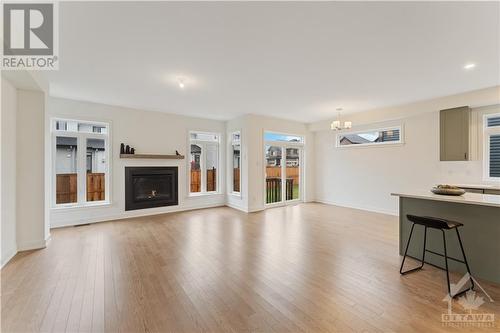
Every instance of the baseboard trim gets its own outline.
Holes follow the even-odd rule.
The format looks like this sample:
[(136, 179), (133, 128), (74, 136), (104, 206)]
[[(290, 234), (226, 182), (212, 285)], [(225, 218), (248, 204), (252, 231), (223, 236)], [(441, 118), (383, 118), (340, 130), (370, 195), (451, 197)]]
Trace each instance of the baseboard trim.
[(43, 239), (42, 240), (38, 240), (26, 242), (19, 244), (18, 248), (18, 252), (32, 250), (41, 249), (46, 247), (47, 243), (47, 241)]
[(238, 210), (243, 212), (248, 213), (248, 209), (244, 207), (236, 205), (229, 203), (227, 203), (224, 205), (230, 208)]
[(377, 213), (394, 216), (398, 216), (398, 213), (393, 211), (382, 209), (371, 207), (369, 207), (358, 205), (347, 204), (333, 201), (318, 199), (317, 198), (314, 202), (331, 205), (342, 207), (366, 211)]
[(15, 249), (13, 249), (9, 251), (7, 256), (2, 260), (0, 268), (1, 269), (16, 255), (18, 251)]
[(252, 207), (254, 208), (249, 208), (248, 211), (250, 213), (258, 212), (261, 211), (263, 211), (267, 208), (263, 207)]
[(70, 221), (66, 223), (52, 224), (51, 222), (50, 228), (52, 229), (68, 227), (75, 226), (83, 224), (88, 224), (113, 221), (117, 220), (134, 218), (172, 213), (209, 208), (222, 207), (226, 205), (225, 203), (212, 203), (210, 204), (201, 205), (193, 206), (184, 206), (180, 208), (167, 211), (147, 211), (139, 213), (121, 214), (116, 214), (110, 215), (91, 218), (86, 218)]
[(262, 211), (267, 209), (269, 207), (265, 207), (263, 204), (262, 206), (258, 206), (248, 207), (248, 212), (250, 213), (254, 213)]

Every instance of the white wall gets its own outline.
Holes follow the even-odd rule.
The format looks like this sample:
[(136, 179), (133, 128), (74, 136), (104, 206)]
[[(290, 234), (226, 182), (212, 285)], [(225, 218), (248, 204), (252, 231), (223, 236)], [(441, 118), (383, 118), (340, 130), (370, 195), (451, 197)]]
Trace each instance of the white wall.
[(2, 72), (1, 152), (1, 217), (2, 242), (1, 247), (1, 263), (3, 267), (17, 251), (36, 249), (45, 247), (49, 234), (49, 229), (46, 220), (44, 205), (45, 190), (44, 185), (44, 129), (45, 93), (39, 90), (37, 83), (29, 73), (24, 71), (13, 71), (8, 73)]
[(22, 90), (17, 90), (17, 129), (16, 133), (17, 171), (17, 188), (17, 243), (19, 251), (44, 247), (49, 236), (45, 225), (45, 191), (44, 168), (45, 156), (44, 139), (45, 135), (44, 130), (45, 96), (43, 92)]
[(0, 208), (1, 214), (1, 266), (8, 262), (17, 252), (16, 231), (16, 123), (17, 95), (16, 88), (8, 81), (2, 78), (1, 103), (1, 114), (0, 118), (1, 130), (1, 146), (1, 166), (0, 164), (1, 172), (0, 184), (1, 190), (1, 204)]
[[(51, 209), (52, 202), (47, 203), (51, 226), (55, 227), (101, 221), (150, 214), (154, 214), (189, 209), (225, 205), (225, 151), (225, 140), (221, 144), (220, 154), (221, 168), (220, 186), (222, 190), (220, 194), (206, 196), (188, 197), (188, 130), (195, 130), (220, 133), (225, 137), (226, 130), (224, 122), (220, 121), (201, 119), (163, 113), (138, 110), (99, 104), (55, 98), (49, 98), (46, 127), (49, 134), (49, 117), (62, 117), (72, 119), (107, 122), (111, 124), (111, 159), (110, 167), (112, 171), (111, 204), (97, 207), (74, 208), (64, 209)], [(124, 166), (179, 166), (179, 206), (173, 206), (131, 211), (125, 212)], [(122, 142), (136, 148), (136, 153), (145, 153), (172, 154), (177, 150), (187, 158), (183, 160), (135, 160), (119, 158), (119, 149)], [(50, 134), (45, 137), (47, 151), (49, 152), (51, 143)]]
[(397, 214), (398, 209), (397, 198), (391, 197), (390, 192), (407, 191), (422, 189), (426, 190), (438, 183), (483, 183), (481, 143), (482, 132), (473, 128), (475, 143), (475, 160), (466, 162), (439, 162), (439, 110), (464, 105), (475, 107), (473, 113), (477, 121), (484, 112), (494, 112), (494, 108), (480, 108), (480, 106), (500, 103), (500, 89), (497, 87), (488, 89), (391, 108), (377, 110), (345, 116), (353, 121), (357, 129), (372, 127), (381, 127), (403, 123), (405, 132), (405, 144), (374, 147), (335, 148), (335, 133), (327, 129), (330, 121), (320, 122), (311, 125), (310, 128), (317, 131), (315, 139), (315, 161), (316, 201), (393, 214)]

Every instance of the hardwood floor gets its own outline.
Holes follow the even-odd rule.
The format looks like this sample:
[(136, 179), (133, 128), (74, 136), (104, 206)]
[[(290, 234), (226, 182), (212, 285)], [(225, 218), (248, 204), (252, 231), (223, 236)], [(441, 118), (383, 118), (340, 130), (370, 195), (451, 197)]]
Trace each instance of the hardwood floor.
[[(448, 310), (444, 300), (446, 287), (444, 272), (428, 265), (423, 271), (402, 277), (399, 273), (398, 226), (396, 217), (319, 204), (303, 204), (297, 206), (272, 209), (248, 215), (226, 207), (170, 214), (52, 230), (52, 240), (46, 249), (18, 254), (1, 272), (2, 332), (55, 331), (162, 332), (301, 332), (457, 332), (500, 331), (500, 286), (485, 282), (481, 284), (497, 303), (486, 302), (477, 312), (496, 314), (494, 328), (446, 327), (441, 324), (441, 314)], [(456, 313), (465, 311), (455, 300), (452, 306)]]

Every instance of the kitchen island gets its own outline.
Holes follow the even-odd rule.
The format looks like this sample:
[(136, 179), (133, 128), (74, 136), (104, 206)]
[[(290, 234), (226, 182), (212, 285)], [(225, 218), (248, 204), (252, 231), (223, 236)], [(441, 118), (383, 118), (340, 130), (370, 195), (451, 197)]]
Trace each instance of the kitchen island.
[[(446, 196), (433, 194), (429, 191), (415, 191), (403, 193), (395, 193), (391, 195), (399, 197), (399, 254), (403, 255), (410, 231), (412, 223), (407, 220), (407, 215), (428, 216), (452, 220), (465, 224), (459, 229), (464, 247), (471, 270), (473, 276), (498, 283), (500, 283), (500, 196), (474, 193), (466, 193), (462, 196)], [(410, 256), (420, 259), (422, 254), (424, 228), (416, 225), (408, 252)], [(427, 240), (427, 249), (443, 254), (443, 243), (441, 231), (433, 229), (428, 229)], [(458, 240), (454, 231), (446, 231), (446, 235), (448, 255), (458, 259), (462, 259)], [(428, 252), (426, 256), (426, 262), (437, 266), (444, 267), (444, 258)], [(449, 259), (450, 270), (466, 273), (464, 265)]]

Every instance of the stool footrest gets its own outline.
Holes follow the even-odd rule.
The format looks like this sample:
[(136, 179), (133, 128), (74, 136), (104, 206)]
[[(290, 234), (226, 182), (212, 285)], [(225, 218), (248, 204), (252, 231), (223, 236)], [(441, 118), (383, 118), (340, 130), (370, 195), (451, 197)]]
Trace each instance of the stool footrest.
[[(465, 264), (465, 261), (454, 258), (453, 257), (447, 256), (446, 258), (457, 262)], [(442, 257), (446, 257), (444, 256), (446, 255), (439, 253), (429, 250), (426, 249), (425, 251)], [(444, 271), (444, 268), (443, 269)]]

